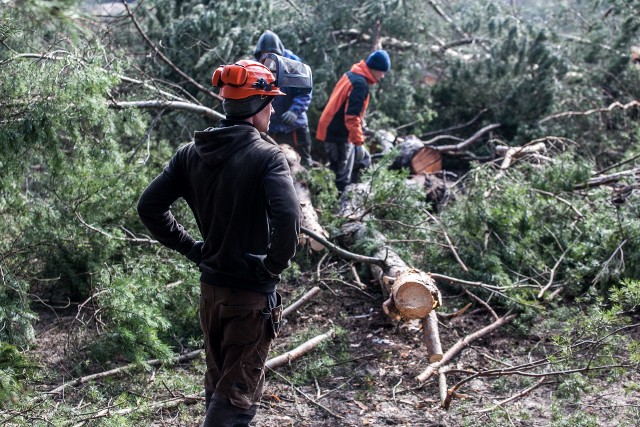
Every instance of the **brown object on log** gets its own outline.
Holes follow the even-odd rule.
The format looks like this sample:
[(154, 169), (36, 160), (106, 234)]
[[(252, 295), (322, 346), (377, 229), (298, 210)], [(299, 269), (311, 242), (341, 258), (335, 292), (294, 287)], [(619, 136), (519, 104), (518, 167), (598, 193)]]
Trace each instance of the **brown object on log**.
[(392, 286), (389, 299), (383, 306), (387, 314), (393, 312), (393, 305), (402, 318), (411, 319), (420, 319), (425, 317), (435, 308), (441, 305), (441, 297), (433, 279), (428, 274), (416, 269), (409, 269), (398, 274)]
[[(304, 169), (300, 163), (300, 157), (291, 146), (284, 144), (279, 144), (285, 156), (290, 167), (295, 189), (299, 200), (302, 214), (301, 221), (301, 225), (311, 230), (317, 234), (323, 236), (328, 236), (328, 234), (320, 224), (318, 216), (311, 201), (311, 197), (307, 183), (299, 178), (303, 175)], [(307, 236), (302, 237), (309, 242), (310, 247), (315, 251), (320, 251), (324, 249), (324, 246), (316, 240)], [(304, 243), (304, 239), (301, 243)]]
[(429, 364), (443, 360), (443, 353), (439, 335), (438, 323), (437, 316), (435, 311), (431, 311), (427, 316), (422, 319), (423, 330), (427, 352), (429, 359)]
[(442, 171), (442, 157), (439, 151), (431, 147), (424, 146), (418, 149), (413, 155), (410, 163), (412, 172), (415, 174), (427, 174)]

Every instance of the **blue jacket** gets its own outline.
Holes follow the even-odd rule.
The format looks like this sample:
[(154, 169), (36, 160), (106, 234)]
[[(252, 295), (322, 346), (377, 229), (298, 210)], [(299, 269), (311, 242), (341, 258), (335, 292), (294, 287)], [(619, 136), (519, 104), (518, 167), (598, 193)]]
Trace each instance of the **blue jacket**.
[[(276, 97), (272, 104), (276, 114), (271, 116), (269, 131), (271, 133), (290, 133), (296, 129), (308, 126), (307, 111), (311, 102), (312, 97), (312, 93), (304, 89), (288, 87), (279, 88), (287, 95)], [(289, 50), (285, 48), (277, 35), (267, 29), (260, 37), (254, 51), (254, 56), (257, 60), (263, 52), (272, 52), (294, 60), (301, 61), (299, 57)], [(281, 120), (282, 113), (290, 110), (298, 116), (296, 122), (291, 125), (284, 124)]]

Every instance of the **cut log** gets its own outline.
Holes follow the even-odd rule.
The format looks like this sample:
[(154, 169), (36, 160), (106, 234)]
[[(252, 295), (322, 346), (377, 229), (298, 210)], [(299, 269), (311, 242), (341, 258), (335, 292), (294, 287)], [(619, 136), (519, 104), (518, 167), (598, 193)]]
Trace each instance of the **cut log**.
[[(304, 175), (304, 169), (300, 163), (300, 158), (296, 151), (291, 146), (284, 144), (279, 144), (284, 154), (291, 170), (291, 174), (294, 179), (294, 185), (300, 204), (302, 216), (301, 217), (301, 223), (304, 227), (313, 231), (317, 234), (324, 236), (328, 236), (328, 234), (320, 224), (318, 216), (311, 202), (311, 197), (307, 182), (302, 178)], [(315, 251), (320, 251), (324, 249), (324, 246), (316, 240), (306, 235), (301, 235), (303, 241), (300, 243), (308, 242), (311, 248)]]
[(442, 157), (439, 151), (431, 147), (422, 146), (424, 147), (419, 148), (412, 157), (410, 163), (412, 172), (415, 174), (427, 174), (442, 171)]
[(382, 304), (383, 311), (394, 320), (421, 318), (424, 330), (424, 338), (430, 363), (439, 361), (443, 356), (439, 335), (437, 319), (434, 309), (442, 305), (441, 295), (432, 277), (427, 273), (409, 267), (398, 254), (388, 248), (385, 235), (368, 229), (361, 223), (347, 223), (342, 228), (344, 241), (357, 241), (367, 237), (375, 239), (377, 249), (372, 258), (384, 260), (382, 264), (369, 264), (373, 275), (379, 282), (384, 293), (389, 298)]
[(435, 308), (441, 305), (441, 297), (433, 279), (428, 274), (416, 269), (409, 269), (400, 273), (395, 279), (391, 289), (390, 296), (384, 306), (388, 311), (390, 307), (395, 306), (395, 310), (402, 318), (411, 319), (421, 319), (425, 317)]
[(398, 144), (399, 153), (392, 164), (390, 169), (396, 169), (409, 168), (413, 174), (433, 173), (442, 170), (442, 158), (440, 152), (436, 149), (425, 146), (425, 143), (413, 135), (409, 135)]

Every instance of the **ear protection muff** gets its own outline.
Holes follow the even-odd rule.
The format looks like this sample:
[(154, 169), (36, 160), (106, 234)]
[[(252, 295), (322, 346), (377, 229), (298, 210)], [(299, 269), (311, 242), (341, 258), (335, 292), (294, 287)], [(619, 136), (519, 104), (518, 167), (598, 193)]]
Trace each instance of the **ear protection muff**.
[(212, 84), (217, 87), (221, 87), (225, 84), (236, 86), (241, 86), (246, 83), (248, 76), (247, 70), (243, 67), (236, 64), (217, 67), (212, 77)]

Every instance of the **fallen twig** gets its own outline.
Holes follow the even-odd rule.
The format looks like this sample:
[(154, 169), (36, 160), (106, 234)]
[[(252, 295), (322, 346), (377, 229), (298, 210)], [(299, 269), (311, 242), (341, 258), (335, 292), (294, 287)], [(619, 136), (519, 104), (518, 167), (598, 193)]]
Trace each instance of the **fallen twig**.
[(335, 336), (335, 331), (332, 329), (324, 334), (319, 335), (304, 343), (292, 350), (268, 360), (265, 365), (266, 368), (273, 370), (301, 357), (317, 347), (325, 341)]
[(282, 313), (282, 316), (285, 317), (295, 311), (302, 306), (309, 302), (317, 293), (321, 292), (321, 290), (318, 286), (314, 286), (311, 290), (306, 293), (296, 301), (285, 308)]
[(80, 427), (88, 424), (92, 420), (93, 420), (108, 416), (120, 415), (124, 415), (145, 410), (149, 410), (162, 408), (165, 409), (174, 407), (183, 404), (192, 404), (202, 402), (204, 398), (204, 392), (176, 397), (158, 402), (153, 402), (147, 405), (142, 405), (120, 409), (121, 410), (114, 410), (110, 407), (102, 410), (88, 417), (73, 425), (73, 427)]
[(515, 318), (516, 314), (507, 314), (485, 327), (471, 334), (464, 337), (454, 344), (443, 356), (442, 360), (431, 364), (420, 374), (416, 378), (420, 383), (424, 383), (428, 379), (442, 366), (450, 360), (462, 350), (467, 347), (470, 343), (494, 331)]
[(441, 152), (445, 152), (451, 154), (455, 154), (461, 152), (463, 149), (477, 141), (478, 139), (486, 133), (501, 126), (501, 124), (490, 124), (477, 131), (474, 135), (460, 143), (454, 145), (436, 146), (432, 147)]
[(491, 313), (495, 320), (499, 320), (499, 316), (497, 314), (489, 304), (485, 301), (468, 290), (464, 288), (463, 287), (463, 291), (470, 297), (476, 301), (483, 306)]
[(584, 112), (569, 111), (552, 115), (544, 118), (538, 122), (540, 124), (558, 118), (573, 116), (587, 116), (595, 113), (604, 112), (610, 112), (616, 108), (620, 108), (624, 110), (634, 107), (640, 107), (640, 102), (634, 100), (626, 104), (623, 104), (617, 101), (604, 108), (600, 108), (588, 110)]
[(503, 405), (518, 399), (526, 395), (543, 384), (547, 378), (544, 375), (542, 378), (531, 386), (525, 389), (518, 393), (513, 395), (508, 398), (498, 402), (494, 405), (492, 407), (477, 411), (474, 413), (480, 414), (490, 412)]
[[(37, 402), (45, 399), (53, 395), (59, 394), (69, 387), (75, 386), (98, 379), (118, 374), (127, 372), (141, 365), (138, 363), (132, 363), (121, 367), (98, 373), (75, 379), (59, 386), (34, 398), (32, 402)], [(204, 350), (200, 349), (182, 355), (171, 358), (167, 362), (178, 363), (194, 359)], [(156, 366), (166, 362), (168, 360), (159, 359), (153, 359), (145, 362), (144, 363), (151, 366)]]
[(329, 414), (336, 418), (337, 418), (346, 422), (346, 419), (342, 416), (334, 412), (328, 408), (317, 401), (313, 399), (301, 390), (290, 381), (286, 377), (281, 374), (277, 372), (272, 370), (272, 372), (283, 380), (287, 382), (292, 388), (304, 397), (310, 402), (325, 411)]
[(449, 320), (460, 316), (466, 312), (473, 304), (469, 303), (465, 305), (465, 306), (458, 310), (452, 313), (447, 313), (437, 312), (437, 314), (438, 318), (443, 319)]

